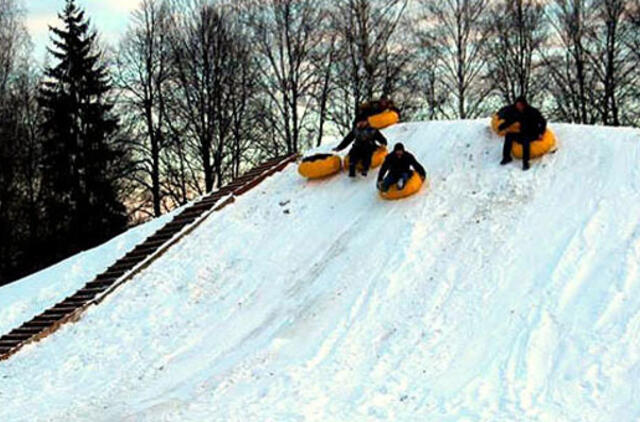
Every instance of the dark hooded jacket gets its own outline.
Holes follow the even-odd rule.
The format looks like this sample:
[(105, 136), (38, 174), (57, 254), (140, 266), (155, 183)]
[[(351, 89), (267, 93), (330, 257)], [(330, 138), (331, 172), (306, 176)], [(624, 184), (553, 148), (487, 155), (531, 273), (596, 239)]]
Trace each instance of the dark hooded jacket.
[(404, 173), (409, 173), (412, 167), (423, 179), (426, 177), (426, 172), (424, 168), (415, 158), (411, 153), (404, 151), (402, 157), (398, 158), (394, 151), (388, 154), (383, 163), (378, 176), (378, 180), (381, 181), (386, 176), (387, 172), (395, 176), (399, 176)]
[(499, 130), (504, 130), (516, 122), (520, 122), (520, 133), (518, 137), (519, 138), (530, 140), (539, 138), (546, 131), (547, 122), (538, 109), (527, 105), (523, 112), (521, 114), (515, 107), (511, 108), (505, 108), (503, 113), (505, 121), (499, 126)]
[(361, 148), (375, 150), (378, 145), (387, 145), (387, 140), (379, 130), (370, 127), (364, 128), (356, 128), (351, 131), (335, 149), (337, 151), (341, 151), (354, 142), (354, 148)]

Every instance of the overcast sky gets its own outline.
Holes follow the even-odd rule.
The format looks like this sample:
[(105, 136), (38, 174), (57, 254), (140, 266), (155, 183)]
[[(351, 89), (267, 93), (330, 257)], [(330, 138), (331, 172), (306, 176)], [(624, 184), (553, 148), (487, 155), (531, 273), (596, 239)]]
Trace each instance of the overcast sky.
[[(130, 12), (137, 7), (141, 0), (76, 0), (76, 4), (85, 10), (86, 14), (91, 20), (93, 27), (98, 30), (101, 39), (114, 45), (126, 28)], [(60, 26), (57, 14), (64, 8), (65, 0), (24, 0), (24, 4), (27, 10), (27, 24), (35, 49), (34, 53), (37, 60), (42, 61), (49, 41), (48, 25)]]

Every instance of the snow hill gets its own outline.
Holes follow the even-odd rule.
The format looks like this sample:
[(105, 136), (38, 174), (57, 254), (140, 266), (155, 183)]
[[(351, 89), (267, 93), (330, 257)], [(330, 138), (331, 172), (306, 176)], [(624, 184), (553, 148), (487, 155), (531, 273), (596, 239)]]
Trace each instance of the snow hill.
[[(225, 209), (212, 215), (203, 225), (77, 323), (67, 325), (43, 342), (28, 346), (0, 366), (0, 420), (183, 421), (374, 421), (631, 421), (640, 419), (640, 131), (554, 124), (560, 150), (535, 162), (529, 172), (520, 171), (520, 162), (500, 167), (501, 143), (482, 120), (400, 124), (385, 131), (391, 143), (402, 140), (426, 167), (432, 185), (415, 196), (399, 202), (383, 202), (375, 193), (374, 174), (352, 181), (343, 175), (319, 182), (301, 180), (294, 166), (269, 179)], [(103, 265), (91, 261), (121, 255), (118, 244), (108, 243), (92, 255), (72, 259), (66, 266), (0, 289), (1, 314), (0, 325), (4, 331), (27, 317), (44, 290), (55, 291), (69, 271), (82, 275), (83, 283)]]

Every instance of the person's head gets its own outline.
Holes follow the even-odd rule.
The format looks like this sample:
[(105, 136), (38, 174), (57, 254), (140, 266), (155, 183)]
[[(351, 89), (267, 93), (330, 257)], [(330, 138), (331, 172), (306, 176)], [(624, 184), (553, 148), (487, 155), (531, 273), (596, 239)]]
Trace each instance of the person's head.
[(402, 157), (405, 151), (404, 145), (401, 143), (396, 143), (393, 150), (394, 153), (398, 158)]
[(514, 104), (515, 104), (516, 109), (520, 112), (522, 112), (528, 107), (528, 103), (525, 97), (523, 96), (521, 96), (517, 98)]
[(379, 103), (380, 107), (385, 109), (391, 106), (392, 104), (392, 102), (388, 97), (384, 96), (380, 98)]

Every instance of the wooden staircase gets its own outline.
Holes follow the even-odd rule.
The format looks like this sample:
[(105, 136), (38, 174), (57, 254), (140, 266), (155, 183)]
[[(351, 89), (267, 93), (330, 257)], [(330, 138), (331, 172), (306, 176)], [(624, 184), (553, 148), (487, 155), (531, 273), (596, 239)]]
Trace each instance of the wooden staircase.
[(54, 332), (64, 323), (77, 321), (88, 307), (99, 303), (115, 290), (164, 254), (164, 252), (197, 227), (212, 213), (234, 202), (235, 197), (243, 194), (259, 184), (268, 177), (282, 170), (297, 159), (297, 154), (273, 159), (258, 166), (226, 186), (205, 196), (181, 212), (168, 223), (152, 235), (75, 293), (0, 338), (0, 361), (7, 359), (18, 351), (25, 345), (46, 337)]

